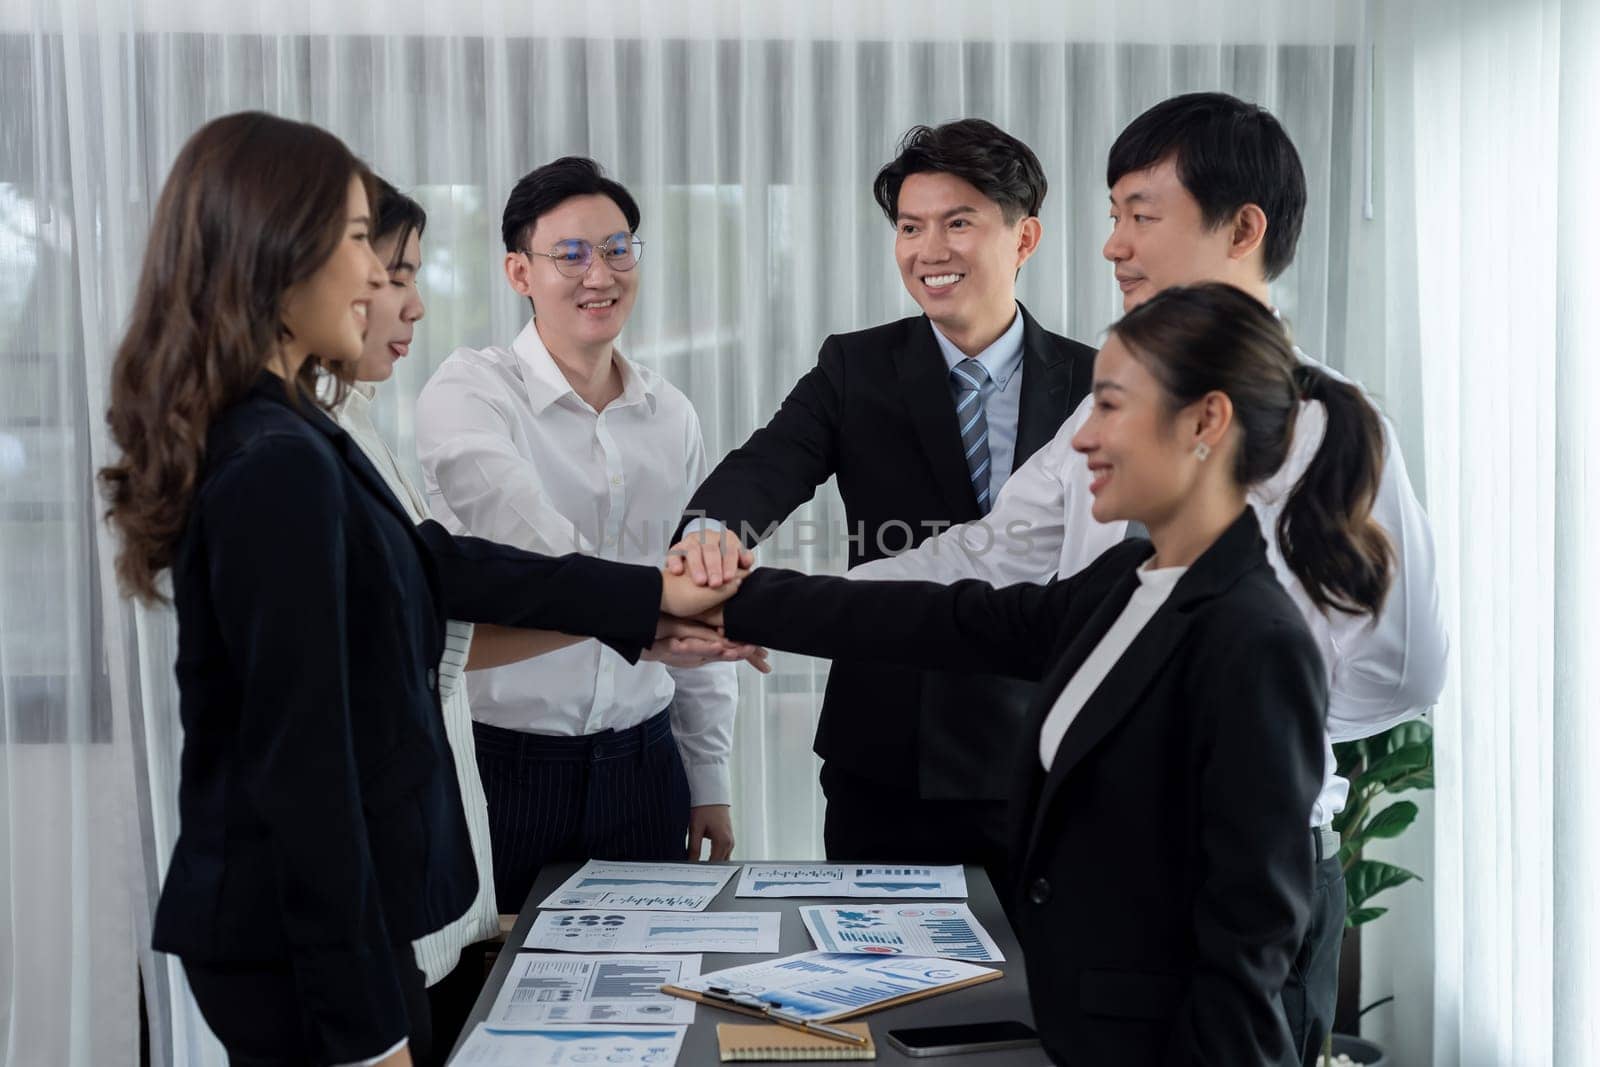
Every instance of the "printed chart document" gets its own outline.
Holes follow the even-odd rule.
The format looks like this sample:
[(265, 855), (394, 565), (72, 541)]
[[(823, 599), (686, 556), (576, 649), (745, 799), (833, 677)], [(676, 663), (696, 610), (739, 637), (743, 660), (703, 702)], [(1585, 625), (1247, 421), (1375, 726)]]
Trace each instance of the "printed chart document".
[(518, 954), (486, 1020), (491, 1026), (507, 1029), (537, 1028), (543, 1024), (691, 1024), (694, 1020), (693, 1004), (660, 993), (660, 985), (690, 980), (700, 974), (700, 955), (605, 956)]
[(829, 863), (803, 863), (799, 864), (748, 864), (743, 869), (736, 893), (740, 897), (945, 898), (964, 899), (968, 896), (965, 875), (961, 866), (875, 866)]
[[(823, 1022), (858, 1015), (904, 1000), (910, 1000), (999, 978), (1002, 972), (961, 961), (903, 957), (884, 957), (814, 952), (709, 973), (666, 991), (676, 995), (717, 993), (752, 1003), (758, 1002), (804, 1020)], [(715, 996), (707, 996), (704, 1002), (715, 1003)]]
[(547, 911), (538, 913), (523, 946), (527, 949), (585, 953), (608, 952), (645, 953), (669, 952), (776, 953), (779, 949), (780, 912), (741, 913), (723, 912), (692, 914), (664, 912), (592, 911)]
[(883, 906), (802, 907), (799, 912), (817, 948), (823, 952), (955, 958), (977, 962), (1001, 962), (1005, 959), (993, 940), (965, 904), (930, 903)]
[(730, 865), (651, 863), (630, 863), (590, 860), (538, 906), (542, 908), (565, 908), (658, 911), (703, 911), (727, 883), (737, 867)]
[(450, 1062), (455, 1067), (564, 1067), (568, 1065), (591, 1064), (669, 1067), (676, 1062), (684, 1037), (686, 1027), (631, 1027), (627, 1028), (549, 1027), (537, 1030), (510, 1030), (480, 1022), (463, 1045), (460, 1054)]

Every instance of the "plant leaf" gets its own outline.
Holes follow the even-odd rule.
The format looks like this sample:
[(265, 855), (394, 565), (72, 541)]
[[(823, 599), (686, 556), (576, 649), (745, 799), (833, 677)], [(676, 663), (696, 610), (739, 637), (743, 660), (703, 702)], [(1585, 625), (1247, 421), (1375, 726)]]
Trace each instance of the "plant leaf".
[(1374, 815), (1362, 830), (1359, 836), (1361, 841), (1384, 838), (1392, 838), (1397, 836), (1410, 826), (1417, 816), (1418, 810), (1416, 803), (1406, 800), (1398, 801)]
[(1420, 790), (1431, 790), (1434, 786), (1434, 771), (1431, 766), (1423, 770), (1417, 771), (1396, 783), (1387, 787), (1388, 791), (1397, 793), (1415, 789)]
[(1392, 864), (1375, 860), (1363, 859), (1353, 864), (1346, 874), (1346, 891), (1348, 908), (1358, 911), (1370, 898), (1379, 893), (1418, 878), (1415, 873)]
[(1388, 788), (1406, 776), (1432, 767), (1432, 746), (1424, 743), (1401, 746), (1387, 753), (1368, 766), (1362, 775), (1363, 782), (1376, 780)]
[(1379, 907), (1357, 909), (1347, 914), (1345, 925), (1350, 928), (1362, 925), (1375, 919), (1386, 913), (1388, 909)]

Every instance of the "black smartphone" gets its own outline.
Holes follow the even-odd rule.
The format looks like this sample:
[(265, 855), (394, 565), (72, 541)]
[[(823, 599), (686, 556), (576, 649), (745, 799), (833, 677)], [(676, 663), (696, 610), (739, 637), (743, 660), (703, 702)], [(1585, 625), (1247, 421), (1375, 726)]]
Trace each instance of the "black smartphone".
[(889, 1045), (910, 1057), (927, 1057), (1033, 1047), (1039, 1044), (1036, 1032), (1019, 1021), (1008, 1020), (943, 1026), (890, 1030), (887, 1035)]

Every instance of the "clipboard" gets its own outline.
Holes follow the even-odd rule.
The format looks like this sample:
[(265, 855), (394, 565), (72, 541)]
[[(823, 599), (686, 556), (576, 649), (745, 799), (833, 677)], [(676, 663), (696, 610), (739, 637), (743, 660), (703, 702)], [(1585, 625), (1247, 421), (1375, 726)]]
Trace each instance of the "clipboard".
[[(904, 994), (859, 1008), (843, 1011), (808, 1021), (826, 1024), (859, 1018), (872, 1013), (990, 982), (1004, 977), (1004, 972), (999, 970), (991, 971), (949, 984)], [(739, 1003), (670, 984), (663, 984), (660, 988), (661, 992), (705, 1005), (775, 1022), (782, 1021), (770, 1010), (746, 1006)]]

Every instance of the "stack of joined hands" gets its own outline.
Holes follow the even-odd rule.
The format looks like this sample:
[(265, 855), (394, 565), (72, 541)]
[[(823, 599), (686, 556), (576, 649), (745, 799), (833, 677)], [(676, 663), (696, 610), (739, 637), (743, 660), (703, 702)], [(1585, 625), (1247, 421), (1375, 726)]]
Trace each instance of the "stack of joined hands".
[(688, 535), (670, 550), (663, 572), (662, 610), (654, 644), (643, 657), (676, 667), (693, 667), (716, 661), (745, 661), (762, 673), (771, 673), (766, 648), (729, 641), (723, 632), (722, 604), (736, 592), (754, 564), (754, 556), (731, 531), (702, 530)]

